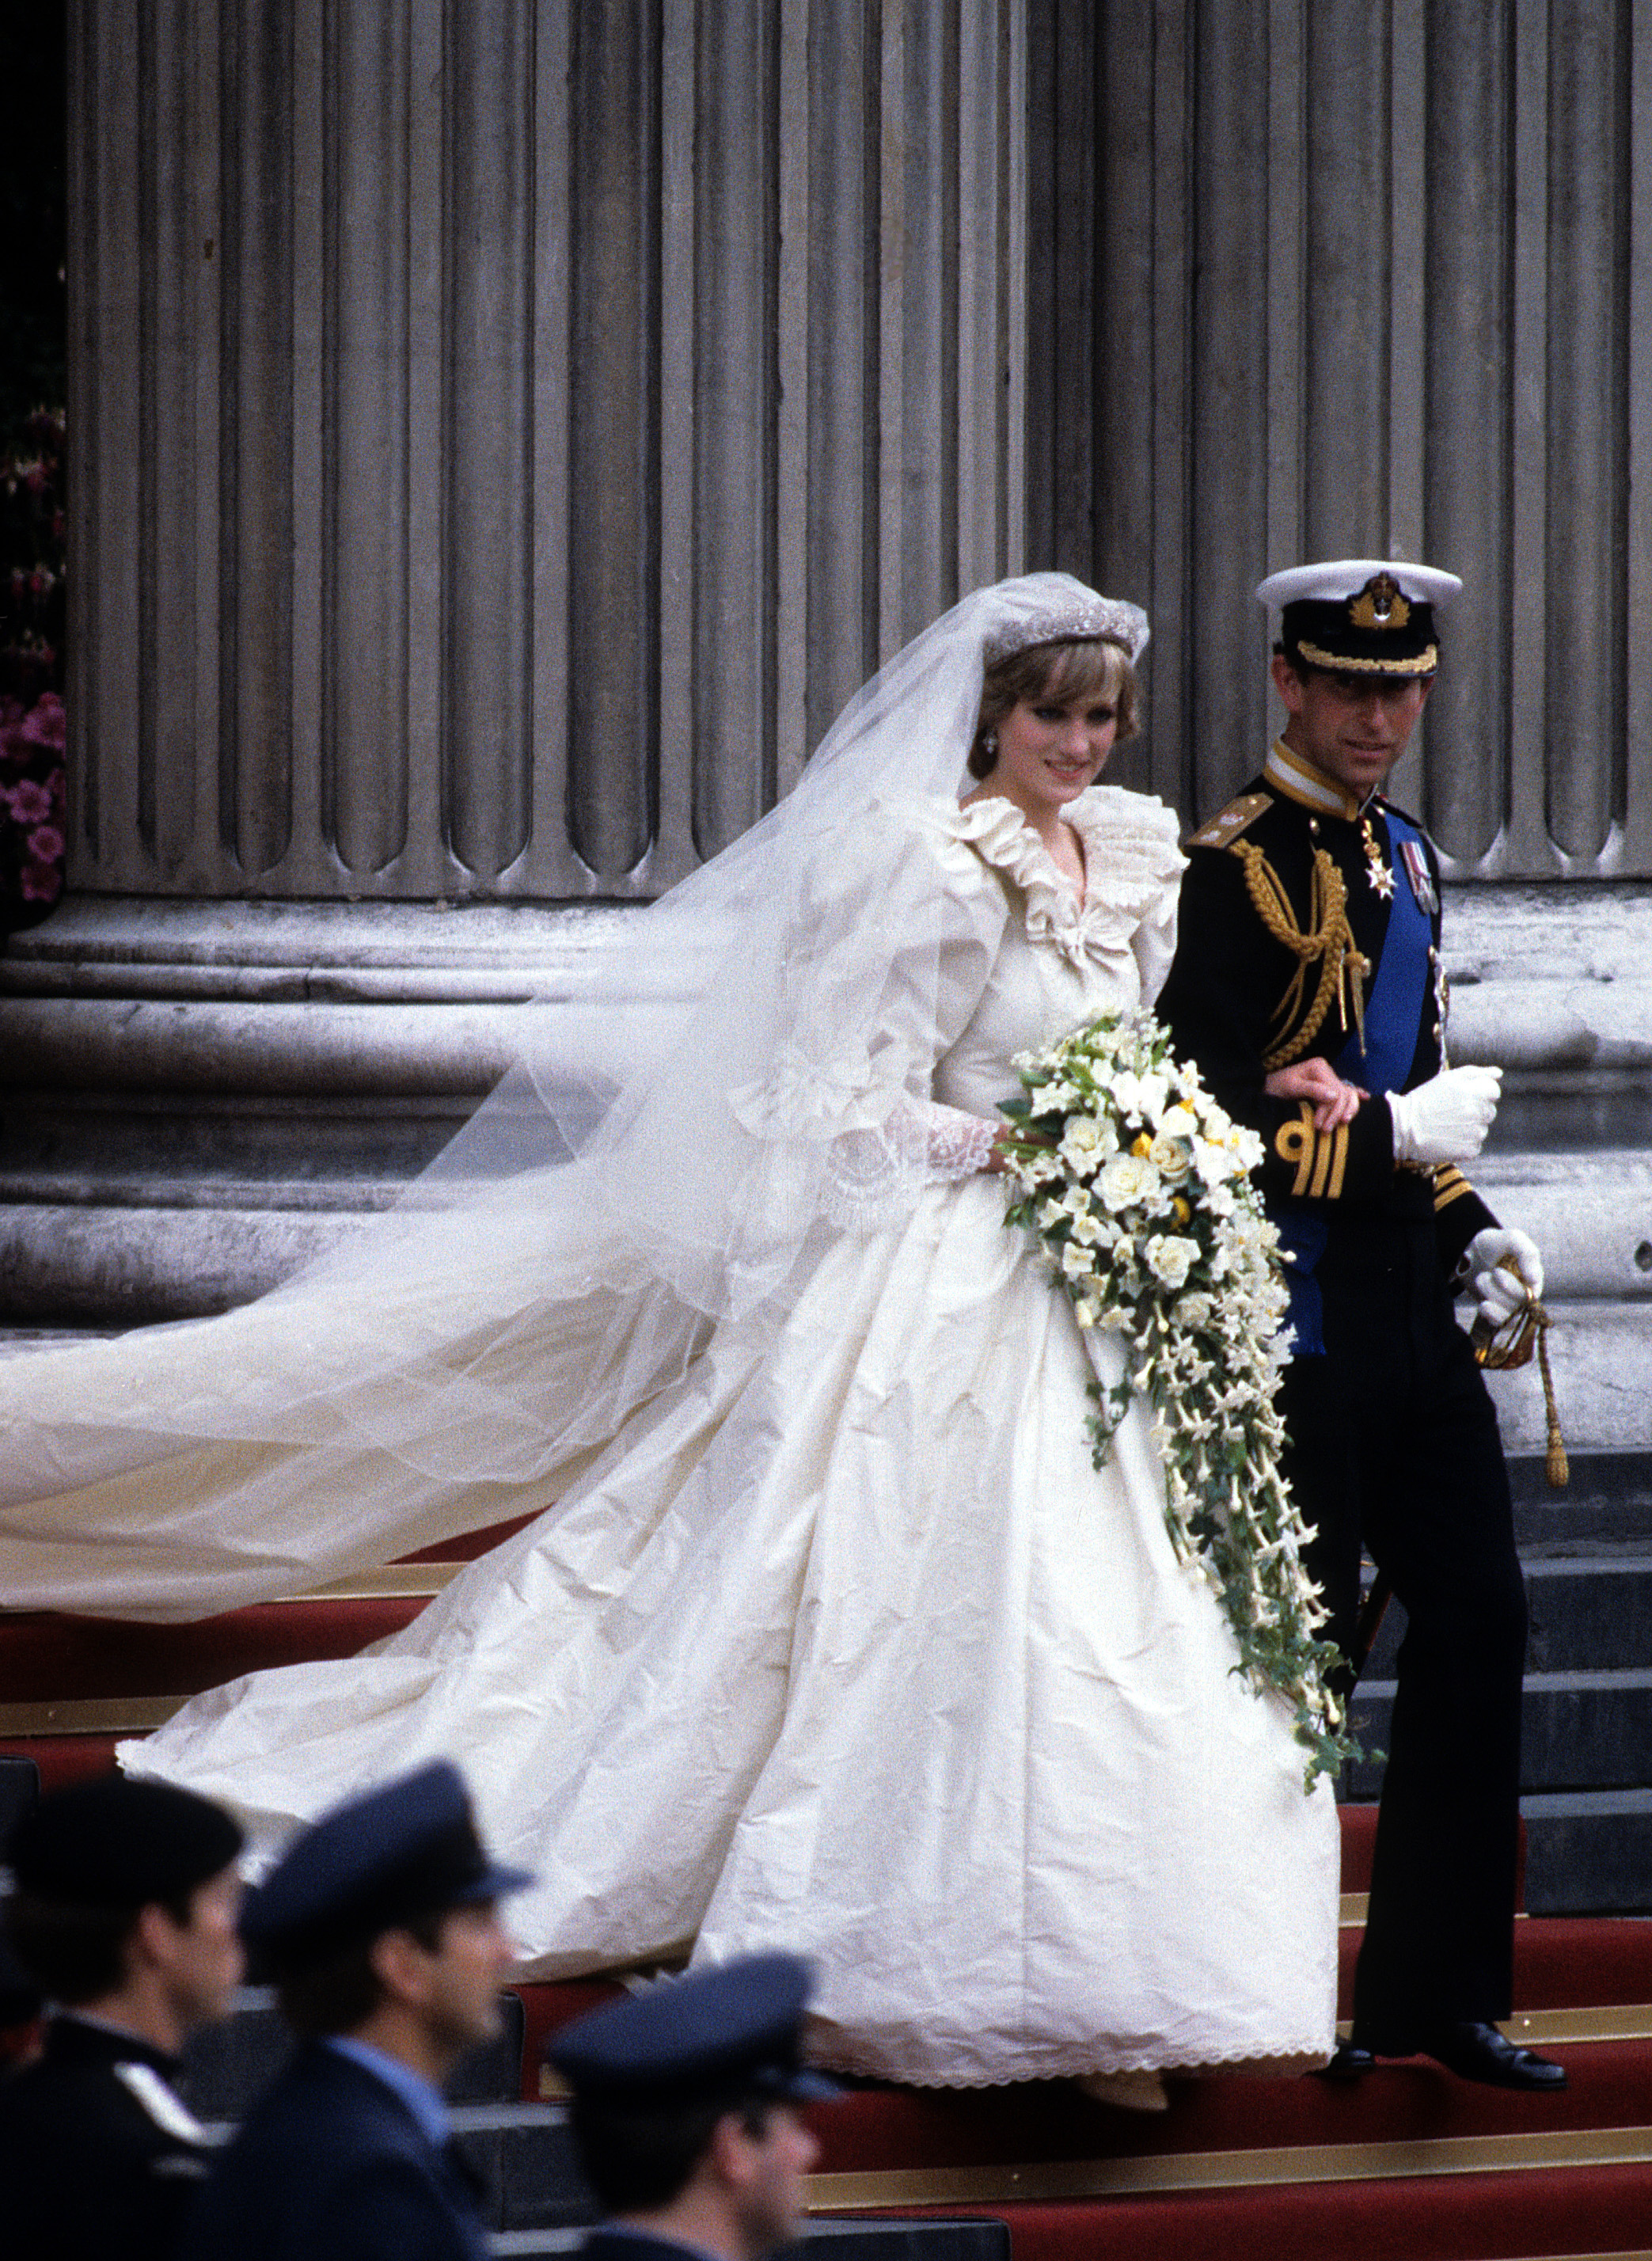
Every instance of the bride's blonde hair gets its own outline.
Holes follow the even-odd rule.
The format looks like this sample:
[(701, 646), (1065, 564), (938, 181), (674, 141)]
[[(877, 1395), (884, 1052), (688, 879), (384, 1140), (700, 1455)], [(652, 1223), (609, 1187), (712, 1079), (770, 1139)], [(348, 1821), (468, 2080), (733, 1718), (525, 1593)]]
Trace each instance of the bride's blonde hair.
[(984, 781), (996, 763), (996, 745), (987, 743), (1005, 716), (1020, 702), (1089, 700), (1099, 697), (1113, 700), (1117, 712), (1117, 743), (1134, 736), (1138, 727), (1139, 692), (1134, 667), (1124, 648), (1109, 637), (1053, 641), (1025, 647), (986, 668), (980, 717), (966, 764), (972, 777)]

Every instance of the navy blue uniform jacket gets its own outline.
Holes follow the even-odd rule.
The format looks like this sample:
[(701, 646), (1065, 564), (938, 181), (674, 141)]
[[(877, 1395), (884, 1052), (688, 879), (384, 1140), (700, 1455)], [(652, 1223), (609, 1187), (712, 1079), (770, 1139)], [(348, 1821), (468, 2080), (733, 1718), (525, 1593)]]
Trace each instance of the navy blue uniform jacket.
[(458, 2167), (429, 2141), (403, 2101), (384, 2083), (346, 2056), (318, 2042), (305, 2045), (253, 2111), (208, 2180), (181, 2249), (180, 2261), (485, 2261), (487, 2248), (473, 2190)]

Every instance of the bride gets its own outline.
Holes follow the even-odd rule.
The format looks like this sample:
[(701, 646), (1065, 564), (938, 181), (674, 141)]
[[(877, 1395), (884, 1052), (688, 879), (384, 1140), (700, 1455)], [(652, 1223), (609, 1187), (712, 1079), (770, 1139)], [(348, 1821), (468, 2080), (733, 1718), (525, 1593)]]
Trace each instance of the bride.
[(223, 1799), (266, 1848), (345, 1792), (435, 1753), (461, 1761), (499, 1854), (538, 1876), (512, 1909), (528, 1976), (786, 1945), (815, 1961), (818, 2058), (844, 2071), (944, 2086), (1244, 2062), (1323, 2064), (1333, 2043), (1339, 1834), (1328, 1785), (1307, 1794), (1288, 1705), (1246, 1684), (1215, 1595), (1166, 1536), (1163, 1475), (1138, 1404), (1098, 1475), (1085, 1432), (1087, 1379), (1119, 1379), (1117, 1338), (1081, 1334), (1024, 1232), (1005, 1228), (1000, 1143), (1016, 1052), (1155, 995), (1171, 958), (1180, 856), (1174, 817), (1158, 800), (1094, 782), (1133, 716), (1144, 614), (1047, 573), (973, 593), (907, 648), (851, 702), (786, 802), (636, 923), (623, 978), (658, 1006), (611, 1086), (571, 1092), (529, 1057), (406, 1207), (261, 1302), (222, 1318), (10, 1361), (0, 1371), (8, 1450), (0, 1553), (11, 1605), (184, 1618), (302, 1586), (535, 1508), (537, 1519), (464, 1570), (406, 1632), (356, 1658), (260, 1673), (195, 1699), (122, 1763)]

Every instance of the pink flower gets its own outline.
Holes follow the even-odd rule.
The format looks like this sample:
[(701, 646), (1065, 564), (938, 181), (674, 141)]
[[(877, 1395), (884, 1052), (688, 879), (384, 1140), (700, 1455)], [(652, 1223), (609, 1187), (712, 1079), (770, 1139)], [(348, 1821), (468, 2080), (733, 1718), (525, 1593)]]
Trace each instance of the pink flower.
[(42, 694), (32, 710), (24, 719), (21, 726), (23, 736), (33, 744), (61, 749), (66, 743), (66, 721), (61, 696), (54, 693), (48, 692)]
[(23, 779), (1, 795), (8, 803), (14, 821), (21, 824), (40, 825), (53, 815), (53, 800), (49, 789), (32, 779)]
[(38, 825), (28, 836), (27, 843), (31, 854), (44, 863), (54, 863), (63, 856), (65, 846), (64, 835), (56, 827), (47, 824)]
[(48, 902), (55, 900), (61, 890), (61, 875), (54, 865), (36, 863), (24, 865), (21, 875), (21, 892), (25, 900)]

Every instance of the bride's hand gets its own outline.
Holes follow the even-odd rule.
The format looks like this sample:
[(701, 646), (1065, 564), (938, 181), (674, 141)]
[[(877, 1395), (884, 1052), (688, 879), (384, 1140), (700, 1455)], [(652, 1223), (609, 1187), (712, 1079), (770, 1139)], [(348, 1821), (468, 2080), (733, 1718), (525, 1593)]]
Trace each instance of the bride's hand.
[(994, 1140), (988, 1160), (982, 1166), (987, 1174), (1004, 1174), (1008, 1166), (1005, 1150), (1006, 1144), (1023, 1145), (1031, 1145), (1052, 1147), (1053, 1143), (1039, 1133), (1026, 1128), (1006, 1125)]
[(1270, 1073), (1266, 1079), (1266, 1089), (1270, 1096), (1308, 1100), (1314, 1104), (1316, 1129), (1328, 1130), (1352, 1121), (1361, 1102), (1370, 1095), (1361, 1087), (1344, 1081), (1324, 1059), (1314, 1057)]

